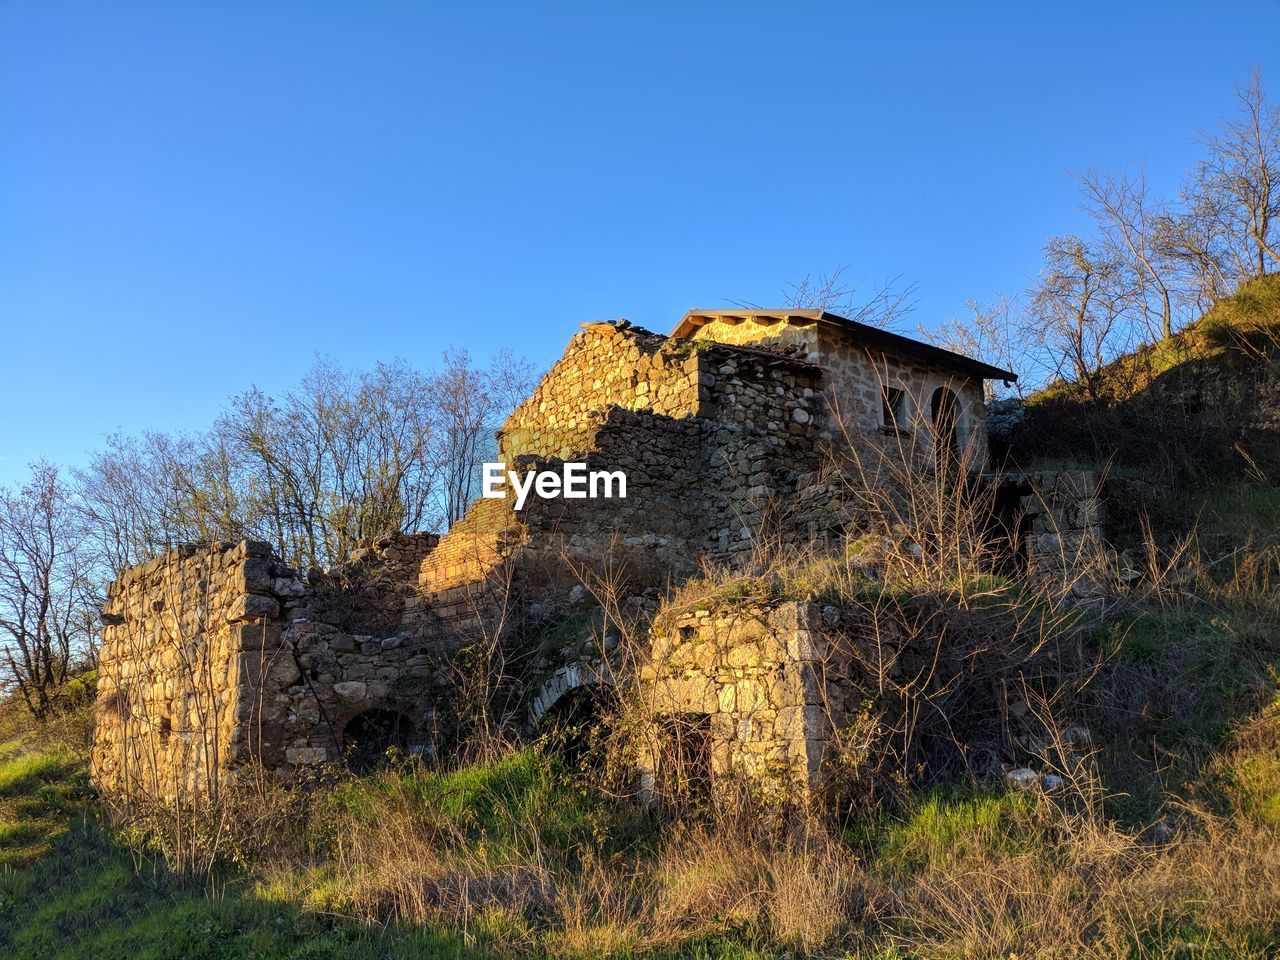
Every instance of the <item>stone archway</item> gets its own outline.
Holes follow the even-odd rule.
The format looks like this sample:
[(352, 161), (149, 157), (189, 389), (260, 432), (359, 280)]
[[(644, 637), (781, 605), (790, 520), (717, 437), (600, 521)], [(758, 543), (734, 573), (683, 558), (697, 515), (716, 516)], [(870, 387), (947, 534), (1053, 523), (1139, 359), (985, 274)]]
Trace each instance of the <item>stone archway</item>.
[(576, 664), (562, 668), (542, 686), (531, 707), (528, 726), (530, 734), (535, 735), (544, 749), (558, 756), (571, 768), (583, 772), (599, 769), (603, 766), (618, 700), (613, 681), (603, 676), (598, 665)]
[(585, 684), (571, 688), (559, 697), (541, 717), (534, 731), (543, 750), (559, 757), (569, 769), (581, 772), (598, 771), (604, 768), (610, 739), (615, 727), (617, 700), (614, 687), (603, 684)]
[(563, 666), (544, 682), (531, 702), (528, 725), (530, 730), (534, 730), (556, 703), (570, 691), (582, 687), (614, 687), (614, 681), (598, 663), (576, 663)]

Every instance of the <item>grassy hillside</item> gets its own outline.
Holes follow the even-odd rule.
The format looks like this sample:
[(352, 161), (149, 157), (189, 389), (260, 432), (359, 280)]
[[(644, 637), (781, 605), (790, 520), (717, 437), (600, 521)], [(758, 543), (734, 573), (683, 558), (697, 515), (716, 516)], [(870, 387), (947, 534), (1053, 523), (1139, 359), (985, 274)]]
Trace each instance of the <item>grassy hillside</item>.
[[(1280, 951), (1280, 597), (1240, 572), (1210, 570), (1194, 583), (1152, 585), (1133, 595), (1087, 635), (1104, 666), (1071, 708), (1070, 720), (1091, 732), (1087, 743), (1057, 757), (1064, 784), (1050, 791), (1014, 789), (998, 778), (974, 776), (887, 791), (881, 801), (791, 823), (730, 812), (677, 821), (661, 819), (534, 747), (504, 751), (487, 763), (442, 772), (406, 759), (360, 779), (333, 771), (304, 790), (257, 782), (185, 826), (155, 808), (110, 823), (86, 784), (82, 752), (37, 724), (5, 746), (0, 770), (0, 955), (7, 957), (413, 958), (493, 956), (775, 958), (805, 956), (877, 958), (1117, 956), (1137, 958), (1264, 958)], [(783, 567), (685, 585), (675, 603), (819, 591), (832, 600), (845, 590), (828, 566)], [(971, 600), (987, 612), (1003, 604), (1041, 604), (1019, 584), (990, 579)], [(869, 595), (863, 583), (855, 588), (865, 602), (915, 602), (907, 589)], [(1028, 749), (1029, 762), (1051, 763), (1053, 753)]]
[(1027, 399), (1022, 420), (1006, 439), (1017, 462), (1058, 461), (1109, 465), (1114, 472), (1135, 472), (1162, 483), (1242, 477), (1273, 486), (1280, 478), (1280, 274), (1253, 281), (1168, 341), (1144, 347), (1109, 364), (1090, 383), (1056, 383)]

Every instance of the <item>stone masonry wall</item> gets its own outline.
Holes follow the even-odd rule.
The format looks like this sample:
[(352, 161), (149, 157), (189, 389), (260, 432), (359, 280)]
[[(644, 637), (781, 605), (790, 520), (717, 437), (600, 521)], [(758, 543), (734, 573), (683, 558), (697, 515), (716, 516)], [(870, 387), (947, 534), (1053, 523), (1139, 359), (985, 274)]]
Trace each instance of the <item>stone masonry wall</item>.
[(350, 745), (347, 723), (366, 710), (389, 711), (405, 717), (406, 749), (430, 751), (439, 737), (436, 709), (447, 681), (447, 658), (399, 630), (405, 600), (414, 592), (411, 575), (436, 544), (435, 535), (394, 535), (382, 538), (374, 548), (358, 552), (347, 565), (302, 576), (273, 557), (268, 545), (250, 542), (183, 547), (124, 573), (109, 589), (102, 616), (104, 625), (91, 773), (104, 793), (162, 796), (215, 792), (231, 768), (252, 759), (280, 775), (316, 761), (339, 759)]
[[(693, 334), (695, 341), (762, 347), (789, 347), (823, 370), (828, 412), (853, 435), (860, 430), (877, 431), (882, 427), (881, 387), (890, 387), (905, 391), (904, 408), (896, 421), (899, 428), (908, 431), (924, 460), (932, 456), (931, 397), (937, 388), (949, 388), (958, 398), (957, 441), (972, 469), (981, 469), (986, 459), (985, 409), (981, 381), (959, 372), (909, 356), (869, 349), (851, 332), (837, 325), (817, 322), (795, 323), (749, 319), (738, 321), (719, 319), (701, 325)], [(834, 421), (823, 425), (830, 434), (838, 435), (840, 429)]]
[[(545, 579), (566, 562), (595, 567), (605, 560), (626, 563), (637, 586), (662, 583), (670, 576), (682, 577), (694, 571), (709, 520), (701, 509), (703, 472), (702, 445), (703, 424), (692, 418), (677, 419), (651, 412), (612, 407), (601, 412), (589, 449), (572, 452), (575, 460), (586, 463), (588, 470), (622, 471), (627, 476), (627, 498), (539, 499), (532, 496), (519, 516), (527, 534), (526, 561)], [(559, 469), (561, 461), (518, 457), (517, 468)]]
[(416, 573), (416, 590), (406, 599), (403, 627), (410, 635), (441, 650), (449, 645), (448, 632), (453, 625), (474, 619), (490, 601), (495, 582), (503, 577), (502, 566), (526, 536), (524, 527), (508, 500), (480, 499), (473, 502), (465, 514), (441, 540), (436, 550), (421, 563)]
[(690, 778), (690, 771), (672, 770), (670, 743), (681, 724), (687, 729), (701, 726), (709, 740), (709, 769), (704, 773), (712, 798), (744, 788), (765, 799), (799, 799), (832, 783), (840, 770), (841, 741), (860, 721), (867, 704), (880, 693), (880, 669), (896, 684), (936, 672), (941, 687), (957, 665), (933, 662), (943, 635), (911, 628), (894, 610), (873, 605), (836, 605), (807, 601), (718, 603), (710, 597), (706, 607), (659, 616), (651, 632), (648, 658), (638, 669), (640, 712), (649, 720), (641, 741), (639, 762), (641, 786), (651, 798), (661, 801), (672, 793), (672, 782)]
[(777, 320), (764, 321), (760, 319), (750, 318), (739, 321), (717, 319), (701, 325), (692, 334), (694, 339), (700, 341), (712, 341), (726, 344), (757, 347), (782, 347), (796, 349), (808, 362), (817, 363), (820, 359), (817, 324), (813, 321), (794, 323)]
[(1100, 493), (1101, 479), (1093, 471), (1041, 471), (1024, 475), (1006, 477), (1007, 482), (1022, 481), (1024, 493), (1020, 499), (1022, 548), (1030, 570), (1049, 575), (1087, 568), (1105, 546), (1101, 534), (1104, 522)]
[(269, 550), (264, 544), (247, 543), (182, 548), (124, 573), (109, 589), (102, 615), (104, 627), (99, 659), (99, 698), (91, 767), (95, 782), (105, 791), (172, 796), (184, 791), (211, 791), (227, 767), (245, 756), (251, 704), (247, 698), (248, 678), (262, 667), (258, 652), (279, 646), (279, 611)]
[(596, 414), (611, 405), (631, 410), (650, 410), (657, 415), (678, 418), (695, 414), (698, 402), (697, 357), (678, 342), (643, 330), (610, 323), (591, 323), (572, 338), (563, 355), (537, 386), (532, 395), (510, 415), (499, 434), (499, 459), (509, 462), (521, 454), (568, 460), (589, 447)]
[(687, 771), (663, 770), (671, 723), (690, 723), (704, 717), (710, 739), (709, 760), (713, 791), (743, 781), (767, 792), (793, 793), (816, 782), (830, 733), (828, 718), (822, 707), (825, 693), (819, 682), (819, 664), (825, 655), (821, 609), (814, 604), (790, 603), (774, 607), (750, 607), (725, 610), (698, 609), (655, 623), (649, 660), (638, 672), (642, 710), (653, 719), (640, 758), (642, 785), (658, 799), (670, 792), (672, 779), (690, 775)]
[(959, 401), (957, 436), (959, 449), (973, 470), (985, 465), (987, 453), (986, 419), (982, 382), (957, 372), (907, 356), (873, 354), (839, 329), (824, 324), (819, 332), (820, 361), (828, 376), (828, 391), (835, 399), (839, 417), (849, 426), (877, 430), (882, 422), (882, 387), (890, 387), (904, 391), (904, 408), (897, 418), (897, 428), (911, 431), (920, 453), (927, 457), (932, 454), (931, 401), (935, 389), (950, 389)]
[(705, 346), (698, 351), (703, 362), (701, 375), (702, 417), (701, 513), (709, 519), (700, 552), (717, 561), (731, 560), (750, 551), (758, 537), (765, 536), (785, 542), (805, 542), (812, 532), (793, 512), (777, 509), (804, 487), (823, 463), (821, 427), (824, 417), (821, 371), (807, 363), (748, 348)]
[(678, 341), (622, 324), (586, 324), (530, 397), (508, 419), (499, 434), (499, 456), (510, 468), (559, 470), (563, 462), (586, 462), (588, 470), (621, 471), (627, 475), (626, 499), (542, 500), (532, 495), (520, 512), (507, 500), (477, 500), (420, 568), (418, 597), (407, 602), (406, 629), (415, 637), (436, 637), (443, 645), (448, 634), (475, 632), (481, 619), (509, 620), (514, 605), (543, 591), (558, 592), (576, 582), (569, 567), (623, 561), (638, 588), (680, 578), (695, 570), (701, 556), (727, 560), (747, 550), (769, 500), (793, 492), (805, 474), (817, 467), (821, 392), (821, 371), (793, 358), (755, 349)]
[(517, 409), (501, 431), (501, 456), (510, 463), (527, 454), (545, 459), (587, 461), (591, 469), (627, 471), (629, 504), (585, 501), (576, 508), (567, 501), (527, 506), (525, 510), (553, 514), (564, 531), (571, 516), (576, 527), (568, 536), (595, 540), (621, 532), (624, 540), (647, 536), (672, 540), (667, 531), (679, 532), (684, 566), (695, 564), (699, 554), (726, 560), (750, 547), (750, 535), (769, 499), (794, 492), (804, 477), (819, 467), (822, 375), (813, 365), (776, 353), (752, 348), (674, 340), (633, 328), (595, 323), (577, 335), (530, 400)]

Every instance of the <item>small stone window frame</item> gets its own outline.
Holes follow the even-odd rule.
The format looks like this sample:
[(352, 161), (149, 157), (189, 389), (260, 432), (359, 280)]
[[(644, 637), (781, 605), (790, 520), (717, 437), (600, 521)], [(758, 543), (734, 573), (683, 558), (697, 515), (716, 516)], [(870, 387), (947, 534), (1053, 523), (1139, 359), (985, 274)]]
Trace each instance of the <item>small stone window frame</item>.
[(906, 408), (907, 393), (905, 389), (885, 385), (881, 387), (881, 420), (880, 427), (883, 432), (890, 433), (899, 433), (907, 431), (907, 422), (908, 416)]

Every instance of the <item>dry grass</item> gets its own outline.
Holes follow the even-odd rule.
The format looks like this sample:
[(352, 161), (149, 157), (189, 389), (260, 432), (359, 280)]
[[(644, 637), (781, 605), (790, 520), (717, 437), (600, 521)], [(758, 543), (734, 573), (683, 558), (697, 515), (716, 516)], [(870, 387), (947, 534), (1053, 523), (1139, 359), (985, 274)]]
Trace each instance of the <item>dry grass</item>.
[(1235, 819), (1208, 823), (1201, 834), (1162, 846), (1145, 845), (1133, 836), (1091, 824), (1024, 852), (991, 854), (928, 865), (912, 878), (911, 886), (897, 899), (897, 918), (886, 937), (900, 948), (922, 957), (1173, 956), (1188, 939), (1216, 949), (1220, 956), (1270, 956), (1258, 947), (1259, 938), (1273, 942), (1280, 915), (1280, 847), (1274, 834), (1246, 821)]
[[(1201, 819), (1193, 831), (1159, 846), (1107, 824), (1063, 811), (1063, 802), (1040, 797), (1023, 842), (1011, 845), (981, 819), (964, 821), (939, 844), (915, 846), (924, 857), (899, 859), (889, 850), (865, 860), (840, 839), (816, 826), (763, 840), (725, 826), (673, 827), (654, 852), (611, 860), (584, 853), (570, 869), (557, 853), (531, 848), (515, 862), (443, 835), (421, 814), (380, 818), (361, 832), (344, 823), (335, 874), (350, 898), (347, 909), (359, 917), (452, 925), (492, 947), (574, 957), (624, 955), (653, 950), (674, 951), (707, 935), (737, 930), (773, 950), (803, 955), (957, 957), (1174, 956), (1184, 941), (1213, 946), (1221, 956), (1267, 956), (1259, 946), (1280, 923), (1280, 850), (1275, 833), (1242, 816)], [(313, 908), (335, 909), (331, 885), (328, 905), (313, 901)]]
[[(1060, 556), (1050, 568), (1016, 576), (991, 570), (1000, 535), (988, 522), (992, 491), (918, 468), (919, 451), (894, 449), (900, 434), (835, 474), (864, 524), (862, 536), (826, 553), (765, 541), (736, 569), (715, 568), (675, 589), (659, 618), (692, 609), (810, 598), (862, 611), (871, 624), (891, 623), (899, 636), (858, 667), (870, 681), (866, 725), (847, 729), (845, 791), (836, 804), (778, 813), (726, 804), (719, 817), (660, 822), (630, 801), (616, 779), (584, 785), (534, 750), (488, 749), (479, 763), (443, 773), (409, 762), (358, 781), (344, 780), (264, 806), (257, 819), (222, 815), (213, 833), (257, 882), (260, 895), (370, 924), (400, 923), (458, 930), (468, 945), (509, 952), (579, 957), (689, 954), (706, 937), (728, 937), (725, 956), (852, 956), (869, 958), (1274, 956), (1280, 948), (1280, 725), (1275, 703), (1280, 646), (1280, 553), (1255, 544), (1212, 558), (1193, 534), (1168, 538), (1149, 529), (1136, 576), (1121, 577), (1118, 557), (1094, 546)], [(626, 614), (624, 587), (604, 576), (588, 583), (622, 640), (623, 671), (644, 659), (644, 622)], [(1129, 823), (1111, 815), (1119, 790), (1103, 761), (1141, 769), (1159, 786), (1159, 802)], [(1000, 773), (1015, 761), (1064, 777), (1053, 793), (1010, 791)], [(1202, 726), (1180, 741), (1171, 733), (1197, 703), (1218, 696), (1223, 730)], [(903, 673), (894, 658), (914, 649), (930, 668)], [(239, 820), (258, 835), (254, 845), (227, 841)], [(964, 784), (950, 793), (922, 790), (943, 774)], [(1159, 760), (1136, 755), (1134, 737), (1159, 744)], [(1017, 732), (1008, 719), (1016, 699), (1028, 710)], [(1082, 741), (1065, 732), (1082, 724), (1093, 734)]]

